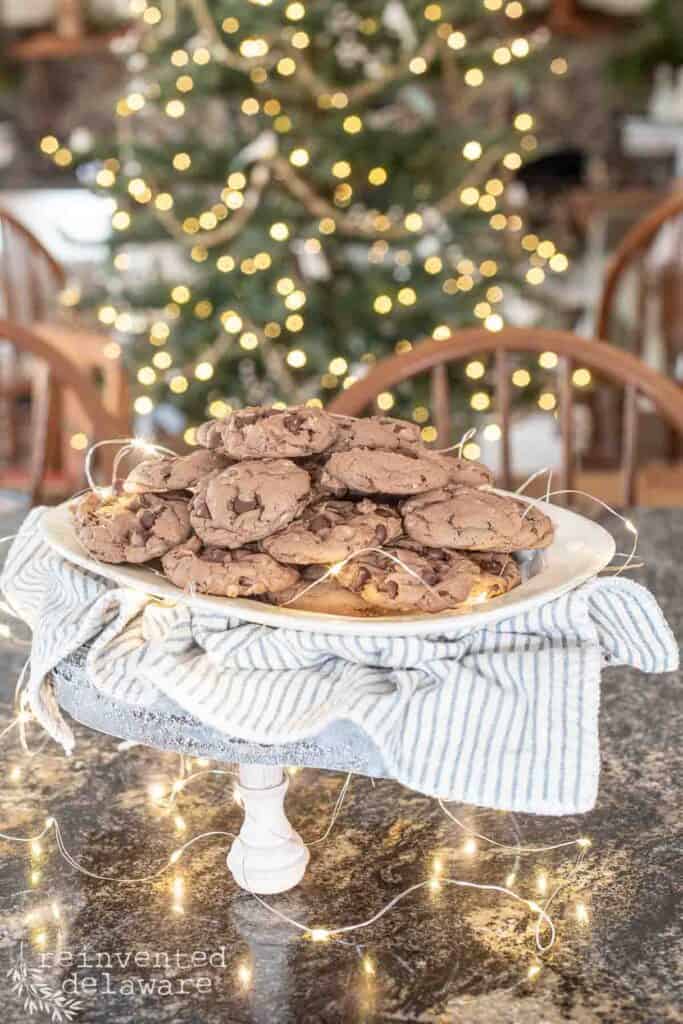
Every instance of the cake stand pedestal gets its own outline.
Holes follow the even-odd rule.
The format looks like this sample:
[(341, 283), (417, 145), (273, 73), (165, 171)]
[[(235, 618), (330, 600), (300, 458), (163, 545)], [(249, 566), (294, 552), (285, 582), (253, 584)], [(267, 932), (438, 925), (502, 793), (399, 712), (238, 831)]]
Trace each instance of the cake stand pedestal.
[(303, 878), (309, 859), (309, 851), (286, 817), (283, 805), (289, 783), (282, 765), (306, 766), (382, 778), (389, 775), (378, 749), (361, 730), (347, 721), (333, 723), (316, 736), (294, 742), (271, 745), (231, 737), (200, 721), (164, 697), (160, 697), (151, 707), (130, 706), (116, 700), (90, 683), (86, 671), (87, 648), (81, 648), (57, 665), (52, 674), (56, 701), (67, 714), (87, 727), (128, 742), (239, 766), (239, 780), (235, 793), (245, 813), (242, 827), (227, 857), (227, 865), (236, 882), (246, 890), (263, 895), (284, 892), (296, 886)]
[(284, 892), (296, 886), (303, 878), (310, 854), (298, 833), (291, 826), (284, 812), (284, 800), (289, 783), (281, 766), (242, 764), (239, 769), (239, 782), (236, 788), (236, 795), (244, 810), (244, 819), (239, 835), (234, 841), (227, 857), (227, 864), (235, 881), (244, 889), (259, 894), (272, 894)]

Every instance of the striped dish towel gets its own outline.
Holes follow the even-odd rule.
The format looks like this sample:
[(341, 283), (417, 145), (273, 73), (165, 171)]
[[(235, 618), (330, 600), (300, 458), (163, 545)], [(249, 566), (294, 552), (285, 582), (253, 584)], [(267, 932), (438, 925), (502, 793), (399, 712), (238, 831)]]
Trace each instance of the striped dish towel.
[(10, 550), (1, 583), (9, 604), (34, 629), (28, 695), (33, 712), (50, 734), (70, 752), (74, 739), (54, 700), (48, 674), (56, 663), (87, 642), (87, 682), (123, 705), (150, 706), (163, 695), (199, 719), (235, 738), (273, 744), (314, 736), (333, 721), (347, 718), (369, 734), (396, 780), (429, 795), (505, 810), (559, 815), (585, 812), (595, 803), (599, 768), (598, 717), (601, 667), (626, 664), (648, 672), (668, 672), (678, 666), (678, 646), (654, 598), (644, 587), (624, 578), (601, 577), (542, 607), (473, 631), (404, 638), (363, 637), (357, 639), (262, 626), (180, 604), (169, 607), (139, 592), (119, 587), (60, 558), (41, 540), (39, 509), (31, 513)]

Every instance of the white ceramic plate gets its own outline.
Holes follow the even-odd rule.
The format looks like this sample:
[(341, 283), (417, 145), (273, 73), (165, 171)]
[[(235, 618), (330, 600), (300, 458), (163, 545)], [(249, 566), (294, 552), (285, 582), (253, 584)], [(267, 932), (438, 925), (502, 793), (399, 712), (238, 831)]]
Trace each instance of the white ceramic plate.
[(439, 633), (458, 628), (474, 628), (542, 605), (594, 576), (610, 562), (615, 552), (615, 541), (604, 528), (589, 519), (563, 508), (540, 502), (539, 506), (555, 523), (555, 536), (552, 545), (543, 551), (523, 553), (521, 557), (523, 583), (510, 593), (477, 606), (464, 613), (419, 614), (364, 618), (315, 613), (274, 606), (249, 599), (196, 595), (190, 598), (168, 581), (144, 566), (108, 565), (89, 557), (75, 536), (67, 504), (48, 509), (42, 520), (44, 538), (64, 558), (120, 585), (144, 591), (156, 597), (176, 601), (187, 601), (199, 607), (268, 626), (346, 635), (402, 636)]

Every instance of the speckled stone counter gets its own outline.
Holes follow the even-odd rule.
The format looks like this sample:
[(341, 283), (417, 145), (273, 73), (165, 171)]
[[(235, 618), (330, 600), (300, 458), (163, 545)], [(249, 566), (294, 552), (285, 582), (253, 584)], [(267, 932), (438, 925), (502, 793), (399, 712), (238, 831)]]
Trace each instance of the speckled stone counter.
[[(598, 806), (582, 819), (516, 818), (525, 843), (537, 844), (589, 835), (594, 842), (589, 857), (554, 905), (559, 940), (536, 977), (528, 979), (528, 967), (536, 961), (529, 911), (495, 894), (447, 888), (418, 891), (367, 931), (354, 933), (348, 944), (312, 943), (269, 914), (233, 883), (224, 863), (230, 840), (218, 837), (202, 841), (179, 864), (184, 882), (183, 914), (173, 910), (173, 872), (143, 885), (118, 885), (87, 878), (62, 862), (49, 835), (32, 858), (27, 849), (0, 841), (0, 1003), (5, 1024), (51, 1018), (39, 1007), (31, 1018), (6, 971), (23, 960), (48, 1003), (57, 992), (81, 1000), (73, 1020), (97, 1024), (205, 1024), (374, 1021), (554, 1024), (559, 1021), (656, 1023), (683, 1020), (680, 982), (683, 954), (680, 920), (682, 811), (674, 780), (681, 778), (681, 676), (651, 677), (619, 669), (604, 673), (601, 717), (602, 775)], [(30, 759), (21, 753), (12, 734), (1, 741), (0, 829), (25, 835), (39, 832), (48, 814), (59, 820), (66, 846), (87, 868), (98, 874), (136, 876), (154, 871), (180, 842), (174, 814), (183, 814), (187, 836), (210, 830), (235, 831), (241, 820), (230, 777), (203, 777), (181, 794), (173, 814), (149, 802), (148, 786), (175, 778), (179, 757), (140, 746), (123, 750), (117, 741), (77, 726), (76, 754), (67, 761), (51, 743)], [(467, 856), (459, 830), (446, 819), (436, 803), (388, 781), (356, 777), (330, 839), (311, 848), (311, 865), (300, 888), (271, 900), (274, 907), (302, 921), (327, 927), (364, 920), (405, 887), (426, 877), (437, 853), (454, 877), (499, 885), (513, 867), (511, 857), (483, 850)], [(654, 589), (677, 636), (683, 635), (683, 592), (679, 563), (683, 545), (683, 510), (633, 512), (642, 534), (640, 550), (647, 567), (633, 575)], [(292, 776), (287, 805), (289, 818), (309, 843), (323, 832), (344, 776), (306, 768)], [(569, 851), (522, 859), (515, 887), (533, 899), (539, 870), (546, 870), (551, 886), (567, 877), (573, 860)], [(11, 695), (25, 651), (2, 640), (0, 731), (9, 720)], [(467, 824), (507, 842), (515, 842), (510, 817), (454, 807)], [(0, 510), (0, 534), (13, 530), (12, 516)], [(364, 974), (360, 953), (371, 955), (377, 973)], [(587, 924), (576, 921), (578, 900), (587, 907)]]

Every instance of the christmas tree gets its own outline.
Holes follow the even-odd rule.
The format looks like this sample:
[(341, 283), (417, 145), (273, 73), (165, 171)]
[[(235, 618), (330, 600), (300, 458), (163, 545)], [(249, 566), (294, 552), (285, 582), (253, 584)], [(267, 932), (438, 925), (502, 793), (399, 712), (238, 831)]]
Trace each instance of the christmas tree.
[[(142, 29), (127, 60), (129, 81), (116, 109), (116, 142), (100, 143), (77, 159), (80, 177), (112, 198), (112, 269), (99, 302), (99, 319), (120, 334), (138, 382), (136, 412), (170, 422), (191, 441), (193, 425), (243, 404), (325, 402), (382, 356), (408, 350), (417, 338), (448, 338), (450, 327), (482, 322), (493, 332), (502, 328), (510, 290), (541, 284), (546, 274), (566, 270), (567, 260), (550, 241), (530, 232), (512, 201), (510, 182), (527, 156), (539, 150), (532, 99), (547, 73), (563, 74), (567, 63), (550, 52), (547, 28), (529, 25), (520, 0), (446, 0), (442, 3), (389, 0), (291, 2), (212, 0), (178, 0), (157, 5), (131, 0)], [(414, 385), (379, 398), (379, 408), (415, 416), (427, 440), (435, 439), (426, 394)], [(454, 400), (482, 413), (489, 405), (484, 363), (475, 360), (453, 377)]]

